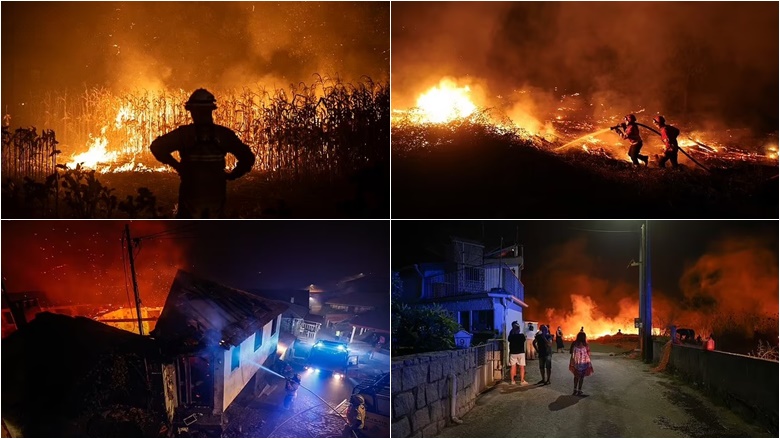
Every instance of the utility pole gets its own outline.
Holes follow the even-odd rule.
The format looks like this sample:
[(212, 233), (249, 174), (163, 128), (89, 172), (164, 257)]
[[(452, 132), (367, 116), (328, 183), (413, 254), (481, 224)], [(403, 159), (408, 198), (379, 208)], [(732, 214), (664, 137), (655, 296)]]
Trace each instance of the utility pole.
[(645, 312), (644, 307), (645, 307), (644, 292), (646, 284), (645, 279), (645, 271), (646, 263), (645, 259), (646, 255), (645, 246), (645, 224), (640, 225), (640, 242), (638, 268), (639, 268), (639, 318), (640, 326), (638, 330), (639, 339), (641, 354), (641, 358), (644, 359), (646, 349), (644, 333), (645, 328), (647, 325), (644, 319)]
[(133, 246), (130, 234), (129, 224), (126, 224), (125, 229), (125, 234), (128, 248), (130, 268), (131, 272), (137, 315), (139, 330), (139, 335), (144, 335), (141, 312), (141, 301), (138, 288), (134, 263)]
[(651, 270), (651, 250), (650, 241), (649, 220), (643, 226), (643, 231), (642, 235), (644, 252), (644, 263), (641, 268), (644, 273), (644, 295), (642, 319), (643, 323), (643, 333), (644, 343), (643, 356), (645, 363), (652, 363), (653, 359), (652, 324), (652, 293)]

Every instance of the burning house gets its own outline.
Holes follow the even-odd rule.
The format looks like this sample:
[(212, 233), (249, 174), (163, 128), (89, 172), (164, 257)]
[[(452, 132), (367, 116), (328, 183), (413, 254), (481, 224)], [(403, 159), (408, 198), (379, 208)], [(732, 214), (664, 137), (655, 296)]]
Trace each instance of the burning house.
[(221, 434), (224, 412), (260, 369), (275, 361), (279, 335), (280, 317), (288, 305), (199, 278), (187, 272), (178, 271), (155, 329), (151, 334), (161, 345), (163, 350), (172, 360), (163, 367), (162, 375), (167, 416), (177, 431), (185, 432), (195, 429)]
[(399, 271), (403, 284), (403, 295), (402, 300), (409, 303), (428, 304), (436, 303), (447, 309), (464, 329), (474, 334), (479, 333), (489, 338), (497, 336), (505, 337), (511, 327), (511, 321), (523, 322), (523, 308), (529, 307), (524, 301), (524, 287), (520, 279), (520, 275), (524, 262), (520, 246), (516, 245), (486, 251), (483, 243), (462, 238), (452, 237), (449, 243), (446, 262), (417, 264)]
[(162, 362), (158, 347), (154, 340), (100, 323), (86, 317), (73, 317), (43, 311), (28, 323), (2, 340), (2, 404), (3, 436), (20, 437), (156, 437), (165, 424), (163, 400), (154, 396), (162, 392), (159, 370)]

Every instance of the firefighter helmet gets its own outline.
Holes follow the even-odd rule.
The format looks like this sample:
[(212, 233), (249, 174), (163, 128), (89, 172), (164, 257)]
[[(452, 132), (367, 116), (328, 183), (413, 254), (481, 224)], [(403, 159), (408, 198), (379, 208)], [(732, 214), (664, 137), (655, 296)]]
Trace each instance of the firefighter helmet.
[(191, 95), (188, 100), (185, 104), (185, 108), (190, 111), (195, 108), (209, 109), (213, 110), (217, 108), (216, 105), (216, 100), (213, 94), (205, 89), (201, 88), (194, 91)]
[(664, 116), (660, 115), (658, 115), (653, 119), (654, 123), (658, 124), (659, 125), (663, 125), (665, 124), (665, 120)]
[(633, 114), (629, 114), (625, 116), (625, 119), (630, 123), (636, 122), (636, 116)]

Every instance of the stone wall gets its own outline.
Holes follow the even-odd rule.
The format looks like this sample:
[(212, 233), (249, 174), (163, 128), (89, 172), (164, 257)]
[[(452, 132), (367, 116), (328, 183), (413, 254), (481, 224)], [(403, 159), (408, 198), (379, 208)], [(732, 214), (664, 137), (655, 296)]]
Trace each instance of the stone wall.
[(768, 426), (776, 435), (778, 431), (778, 389), (780, 368), (777, 361), (766, 360), (748, 356), (717, 351), (707, 351), (699, 348), (682, 345), (673, 345), (670, 364), (675, 372), (687, 381), (695, 384), (723, 399), (729, 406)]
[(456, 376), (456, 405), (454, 417), (462, 416), (474, 407), (478, 395), (494, 384), (493, 371), (496, 364), (491, 358), (498, 360), (499, 355), (492, 356), (490, 349), (482, 346), (460, 350), (436, 352), (399, 357), (394, 360), (391, 365), (392, 404), (391, 417), (392, 426), (391, 433), (392, 437), (429, 437), (437, 434), (449, 423), (453, 415), (450, 402), (452, 381), (452, 376)]

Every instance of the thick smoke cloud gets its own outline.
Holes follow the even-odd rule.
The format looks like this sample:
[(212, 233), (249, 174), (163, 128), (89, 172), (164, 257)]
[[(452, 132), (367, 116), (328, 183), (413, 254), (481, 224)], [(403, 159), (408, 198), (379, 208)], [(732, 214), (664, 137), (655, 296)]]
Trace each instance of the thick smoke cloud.
[(670, 119), (702, 124), (714, 121), (720, 126), (750, 126), (755, 129), (777, 131), (778, 114), (778, 3), (716, 2), (675, 3), (615, 2), (413, 3), (399, 2), (392, 5), (393, 25), (392, 36), (393, 96), (395, 109), (412, 106), (418, 94), (445, 75), (483, 83), (490, 91), (491, 99), (480, 104), (493, 107), (512, 104), (519, 90), (536, 88), (537, 106), (552, 110), (561, 105), (560, 96), (580, 93), (584, 102), (592, 102), (591, 115), (600, 117), (645, 109), (650, 114), (663, 113)]
[[(128, 305), (128, 292), (132, 298), (127, 250), (123, 248), (121, 239), (125, 223), (109, 222), (99, 225), (92, 221), (73, 221), (61, 226), (54, 224), (28, 221), (14, 223), (3, 228), (3, 241), (2, 252), (4, 284), (11, 292), (30, 291), (44, 291), (51, 303), (103, 304)], [(137, 278), (144, 305), (162, 307), (177, 269), (189, 267), (187, 243), (170, 240), (152, 240), (142, 242), (136, 262)], [(137, 237), (161, 232), (171, 228), (163, 222), (140, 221), (131, 224), (132, 236)]]
[[(653, 310), (655, 327), (665, 328), (671, 324), (693, 328), (699, 333), (708, 333), (720, 324), (718, 320), (742, 324), (745, 334), (751, 334), (755, 331), (767, 331), (767, 324), (777, 324), (778, 310), (778, 263), (777, 254), (766, 240), (748, 235), (738, 236), (718, 237), (704, 253), (694, 258), (683, 268), (677, 291), (668, 291), (653, 285)], [(633, 318), (638, 316), (638, 274), (636, 269), (604, 265), (588, 248), (588, 239), (580, 238), (550, 248), (543, 256), (544, 261), (532, 282), (526, 282), (526, 288), (537, 289), (525, 297), (530, 306), (526, 313), (529, 320), (537, 319), (554, 327), (562, 326), (565, 334), (575, 334), (582, 325), (589, 332), (597, 334), (614, 333), (620, 328), (624, 333), (633, 332)], [(660, 264), (654, 264), (654, 269), (658, 269)]]
[(2, 102), (14, 114), (22, 109), (17, 107), (34, 92), (82, 90), (86, 87), (102, 86), (113, 90), (208, 87), (222, 89), (261, 86), (270, 87), (287, 87), (290, 83), (313, 82), (314, 74), (354, 81), (366, 75), (379, 82), (389, 78), (389, 2), (383, 2), (196, 2), (23, 2), (2, 4)]

